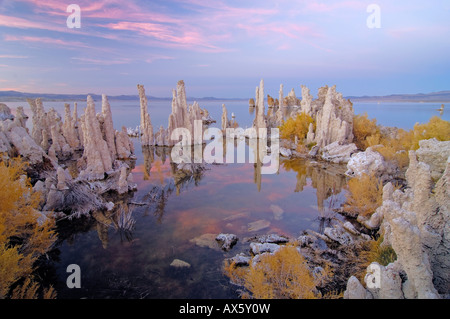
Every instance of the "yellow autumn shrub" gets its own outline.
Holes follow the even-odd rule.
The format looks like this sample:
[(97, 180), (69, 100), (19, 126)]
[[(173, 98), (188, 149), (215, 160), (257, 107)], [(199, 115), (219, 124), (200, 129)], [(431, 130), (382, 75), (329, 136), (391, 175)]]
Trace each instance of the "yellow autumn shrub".
[(288, 118), (280, 127), (280, 137), (284, 139), (288, 139), (289, 140), (294, 141), (297, 136), (299, 143), (303, 143), (304, 139), (305, 139), (309, 129), (309, 126), (312, 122), (315, 126), (315, 120), (309, 115), (303, 112), (296, 116)]
[(305, 259), (294, 246), (282, 246), (278, 251), (272, 254), (264, 254), (259, 256), (259, 261), (250, 263), (249, 267), (235, 267), (234, 263), (230, 263), (225, 266), (225, 274), (235, 283), (245, 287), (248, 293), (243, 295), (244, 298), (269, 299), (315, 299), (319, 297), (316, 291), (316, 283), (314, 278), (310, 271)]
[[(33, 277), (34, 264), (39, 257), (50, 249), (55, 240), (54, 227), (54, 221), (50, 219), (41, 222), (38, 220), (40, 216), (36, 210), (41, 195), (33, 191), (29, 179), (24, 177), (24, 168), (26, 164), (18, 158), (16, 159), (0, 161), (0, 298), (38, 298), (38, 284), (34, 282)], [(44, 296), (53, 296), (53, 289), (44, 291)]]
[(437, 116), (433, 116), (428, 123), (422, 124), (416, 123), (413, 128), (411, 148), (413, 150), (419, 149), (419, 141), (424, 139), (428, 139), (435, 138), (440, 141), (446, 141), (450, 140), (450, 122), (444, 120)]
[(380, 128), (376, 123), (376, 119), (368, 119), (367, 113), (354, 116), (353, 125), (354, 142), (357, 147), (364, 150), (368, 147), (372, 147), (376, 146), (375, 150), (379, 152), (386, 160), (394, 162), (401, 169), (405, 169), (409, 164), (409, 159), (408, 154), (409, 150), (417, 150), (419, 147), (419, 140), (435, 138), (440, 141), (450, 140), (450, 122), (442, 119), (436, 116), (432, 117), (429, 122), (422, 124), (416, 123), (413, 129), (408, 131), (401, 129), (397, 131), (396, 136), (389, 136), (382, 134)]
[(376, 119), (368, 119), (368, 115), (369, 114), (365, 113), (361, 115), (354, 115), (353, 120), (353, 132), (354, 138), (353, 143), (360, 149), (365, 150), (369, 145), (368, 138), (373, 138), (378, 134), (379, 137), (379, 130), (377, 126)]
[(370, 216), (382, 203), (383, 186), (381, 181), (373, 174), (362, 174), (361, 176), (352, 178), (348, 182), (348, 192), (346, 195), (346, 202), (344, 205), (344, 210), (349, 213), (355, 215)]

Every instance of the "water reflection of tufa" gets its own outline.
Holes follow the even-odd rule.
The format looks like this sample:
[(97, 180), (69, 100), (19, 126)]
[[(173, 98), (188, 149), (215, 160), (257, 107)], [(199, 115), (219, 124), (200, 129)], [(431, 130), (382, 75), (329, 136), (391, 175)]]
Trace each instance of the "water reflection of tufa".
[(130, 242), (133, 238), (133, 232), (135, 224), (135, 219), (132, 217), (135, 204), (129, 202), (125, 199), (115, 201), (114, 209), (110, 211), (98, 211), (93, 213), (92, 215), (96, 221), (96, 225), (98, 236), (102, 243), (103, 248), (107, 249), (109, 240), (109, 229), (112, 228), (116, 230), (120, 235), (121, 241), (125, 240)]
[(302, 192), (304, 187), (308, 185), (308, 178), (311, 182), (311, 186), (316, 189), (318, 217), (320, 222), (319, 229), (320, 233), (327, 226), (336, 215), (336, 211), (342, 203), (344, 197), (339, 195), (346, 186), (345, 167), (338, 164), (322, 163), (300, 159), (282, 159), (279, 165), (287, 171), (293, 171), (297, 172), (297, 181), (294, 192)]
[[(159, 182), (152, 186), (147, 194), (142, 198), (142, 205), (145, 207), (144, 216), (151, 212), (157, 217), (158, 224), (160, 223), (164, 214), (166, 204), (170, 195), (175, 192), (179, 196), (183, 190), (187, 190), (190, 185), (198, 186), (200, 181), (204, 176), (205, 172), (208, 168), (206, 163), (182, 163), (178, 164), (171, 161), (171, 152), (172, 148), (168, 147), (150, 146), (143, 146), (142, 151), (144, 159), (144, 180), (150, 180), (152, 166), (161, 166), (165, 164), (167, 159), (169, 160), (170, 170), (170, 179), (165, 179), (159, 168), (155, 173), (159, 175)], [(193, 153), (194, 145), (191, 149)]]

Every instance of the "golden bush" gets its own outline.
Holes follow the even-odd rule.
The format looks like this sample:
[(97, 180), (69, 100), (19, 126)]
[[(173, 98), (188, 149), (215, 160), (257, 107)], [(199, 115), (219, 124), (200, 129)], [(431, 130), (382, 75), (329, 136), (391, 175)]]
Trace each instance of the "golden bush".
[[(38, 285), (31, 280), (35, 261), (43, 254), (48, 251), (55, 240), (54, 227), (54, 221), (50, 219), (39, 221), (40, 214), (36, 211), (40, 197), (39, 193), (33, 192), (29, 179), (24, 177), (24, 168), (26, 164), (17, 158), (7, 161), (0, 161), (0, 279), (0, 298), (12, 297), (21, 298), (19, 297), (33, 298), (37, 297)], [(44, 296), (53, 296), (53, 288), (44, 292)], [(9, 295), (11, 287), (14, 287), (13, 295)]]
[(248, 293), (244, 294), (242, 298), (271, 299), (314, 299), (318, 298), (318, 294), (316, 290), (316, 282), (310, 271), (305, 259), (294, 246), (283, 246), (278, 251), (273, 254), (264, 254), (259, 256), (260, 260), (257, 262), (253, 262), (247, 267), (235, 267), (234, 263), (230, 263), (225, 266), (225, 274), (235, 283), (245, 287)]
[[(361, 115), (354, 115), (353, 120), (353, 130), (354, 138), (353, 143), (360, 149), (365, 150), (369, 145), (368, 138), (374, 139), (377, 133), (379, 137), (379, 130), (376, 123), (376, 119), (371, 119), (373, 120), (368, 119), (368, 115), (369, 114), (365, 113)], [(372, 143), (375, 141), (371, 141)]]
[(297, 136), (299, 143), (303, 143), (304, 139), (305, 139), (309, 129), (310, 124), (316, 125), (314, 119), (309, 115), (303, 112), (302, 113), (297, 115), (298, 116), (288, 118), (280, 127), (280, 137), (284, 139), (288, 139), (289, 140), (294, 141)]
[(348, 185), (348, 192), (346, 195), (346, 202), (344, 205), (344, 210), (349, 213), (355, 215), (370, 216), (382, 203), (383, 186), (381, 181), (373, 174), (363, 174), (359, 177), (355, 177), (349, 180)]
[(422, 124), (416, 123), (413, 128), (411, 148), (413, 150), (419, 149), (419, 141), (424, 139), (428, 139), (435, 138), (440, 141), (445, 141), (450, 140), (450, 122), (443, 120), (437, 116), (433, 116), (428, 123)]

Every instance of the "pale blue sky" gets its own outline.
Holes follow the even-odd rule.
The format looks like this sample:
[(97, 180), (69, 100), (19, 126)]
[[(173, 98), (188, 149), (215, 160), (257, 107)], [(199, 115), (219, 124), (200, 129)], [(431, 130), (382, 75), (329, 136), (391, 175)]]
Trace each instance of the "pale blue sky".
[[(346, 95), (383, 95), (397, 93), (424, 93), (450, 89), (450, 0), (417, 1), (405, 0), (362, 1), (348, 0), (246, 1), (162, 0), (158, 1), (88, 0), (50, 1), (28, 0), (0, 0), (0, 91), (9, 89), (40, 93), (105, 93), (109, 95), (137, 94), (136, 83), (144, 84), (148, 95), (167, 97), (178, 80), (184, 79), (188, 96), (251, 97), (261, 78), (265, 79), (266, 93), (277, 96), (280, 83), (284, 84), (286, 94), (293, 87), (300, 96), (300, 84), (308, 85), (315, 96), (320, 86), (336, 84), (339, 91)], [(66, 24), (67, 16), (66, 7), (72, 3), (78, 4), (81, 9), (81, 29), (69, 29)], [(379, 5), (381, 28), (369, 29), (365, 23), (370, 14), (366, 10), (370, 3)]]

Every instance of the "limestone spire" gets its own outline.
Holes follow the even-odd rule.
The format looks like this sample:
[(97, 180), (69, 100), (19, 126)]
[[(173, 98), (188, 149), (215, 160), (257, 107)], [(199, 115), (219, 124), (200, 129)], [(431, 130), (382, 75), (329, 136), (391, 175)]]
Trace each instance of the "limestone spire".
[(111, 159), (113, 160), (115, 159), (117, 154), (115, 142), (115, 129), (114, 131), (112, 116), (110, 104), (106, 95), (102, 93), (102, 113), (104, 121), (103, 124), (103, 130), (106, 142), (111, 155)]
[(227, 110), (225, 104), (222, 104), (222, 110), (221, 127), (222, 130), (225, 134), (226, 129), (228, 126), (228, 119)]
[(96, 116), (94, 99), (88, 94), (87, 101), (87, 107), (86, 107), (83, 121), (84, 149), (83, 157), (86, 162), (86, 169), (80, 172), (80, 176), (90, 180), (103, 179), (105, 173), (112, 170), (112, 161), (109, 149), (107, 143), (103, 138), (99, 122)]
[(259, 87), (256, 88), (256, 105), (255, 116), (254, 125), (257, 129), (262, 128), (266, 128), (265, 117), (264, 95), (264, 81), (265, 80), (261, 79)]
[(143, 85), (138, 84), (137, 86), (139, 94), (140, 100), (140, 106), (141, 122), (140, 126), (141, 134), (141, 141), (142, 145), (154, 145), (153, 129), (148, 111), (148, 104), (147, 99), (145, 94), (145, 90)]

